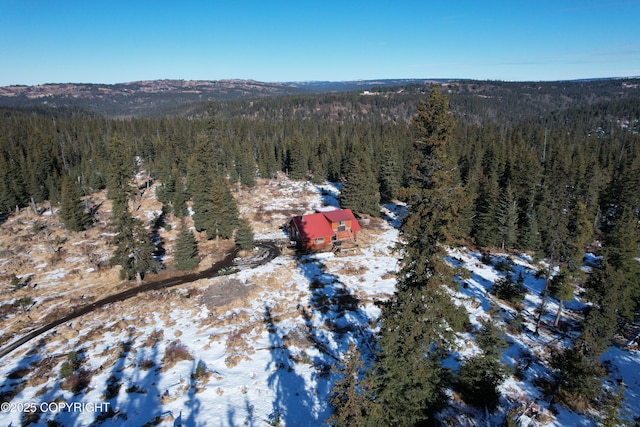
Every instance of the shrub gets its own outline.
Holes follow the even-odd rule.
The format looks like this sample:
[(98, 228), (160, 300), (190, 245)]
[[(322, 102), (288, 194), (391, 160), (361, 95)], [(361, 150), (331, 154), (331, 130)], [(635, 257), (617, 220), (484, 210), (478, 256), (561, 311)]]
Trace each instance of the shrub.
[(104, 400), (109, 400), (116, 397), (118, 395), (121, 385), (120, 380), (112, 374), (107, 381), (107, 386), (105, 390), (104, 396)]
[(192, 374), (192, 379), (199, 381), (206, 382), (210, 375), (210, 373), (204, 361), (199, 361), (194, 372)]
[(495, 268), (499, 271), (508, 273), (513, 272), (513, 261), (509, 260), (502, 259), (496, 263)]
[(80, 369), (75, 372), (71, 373), (61, 384), (61, 388), (71, 391), (76, 394), (81, 391), (89, 385), (93, 372), (85, 369)]
[(30, 297), (25, 297), (17, 299), (13, 302), (13, 306), (17, 308), (24, 308), (30, 305), (34, 302), (32, 298)]
[(602, 379), (606, 374), (606, 372), (600, 363), (598, 357), (588, 354), (579, 346), (573, 348), (564, 350), (553, 357), (550, 365), (557, 370), (559, 374), (557, 392), (555, 397), (560, 403), (569, 408), (578, 411), (582, 411), (588, 408), (591, 403), (599, 396), (602, 390)]
[(175, 365), (177, 362), (185, 360), (193, 360), (193, 356), (192, 356), (187, 348), (182, 344), (178, 342), (174, 342), (169, 345), (165, 350), (165, 354), (162, 360), (165, 370)]
[(503, 381), (506, 376), (506, 370), (502, 364), (496, 359), (492, 357), (483, 355), (471, 357), (460, 368), (458, 383), (458, 388), (465, 402), (474, 406), (481, 407), (485, 405), (490, 409), (495, 409), (500, 397), (500, 393), (498, 387)]
[(140, 369), (147, 371), (155, 366), (155, 362), (153, 360), (149, 359), (144, 359), (146, 360), (142, 360), (139, 365)]
[(60, 369), (60, 373), (59, 375), (61, 379), (65, 379), (69, 377), (73, 372), (79, 369), (81, 363), (78, 354), (74, 351), (68, 354), (66, 359), (63, 363)]
[(526, 289), (521, 281), (514, 282), (512, 277), (509, 273), (508, 275), (495, 281), (491, 291), (496, 297), (510, 302), (513, 304), (518, 304), (522, 302), (526, 294)]
[(20, 289), (28, 285), (31, 279), (31, 276), (27, 277), (24, 281), (21, 281), (15, 274), (11, 274), (10, 281), (10, 286), (13, 291)]

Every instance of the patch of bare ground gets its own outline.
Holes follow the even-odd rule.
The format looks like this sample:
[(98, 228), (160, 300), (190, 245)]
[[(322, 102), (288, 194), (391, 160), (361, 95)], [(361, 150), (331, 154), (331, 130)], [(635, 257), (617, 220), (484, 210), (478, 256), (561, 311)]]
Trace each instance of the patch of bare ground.
[[(309, 183), (302, 183), (298, 185), (294, 185), (282, 177), (278, 179), (258, 179), (256, 185), (249, 189), (242, 189), (235, 193), (236, 198), (241, 215), (250, 221), (255, 233), (275, 233), (292, 215), (300, 215), (314, 210), (318, 205), (318, 188)], [(273, 203), (274, 199), (282, 201), (281, 205), (277, 206)]]
[(245, 327), (237, 329), (227, 335), (227, 339), (225, 343), (226, 349), (225, 365), (230, 368), (235, 367), (241, 360), (251, 360), (249, 354), (255, 353), (255, 349), (248, 343), (248, 333), (253, 328), (245, 326)]
[(367, 266), (363, 265), (359, 265), (347, 263), (337, 270), (336, 271), (337, 274), (348, 276), (357, 276), (361, 275), (365, 273), (369, 270)]
[(201, 296), (201, 302), (206, 305), (210, 312), (215, 312), (221, 308), (227, 309), (234, 308), (232, 305), (239, 302), (241, 306), (246, 306), (246, 299), (255, 290), (256, 286), (252, 284), (247, 284), (235, 278), (220, 278), (208, 287)]
[[(48, 203), (13, 213), (0, 225), (0, 304), (2, 315), (3, 340), (23, 334), (37, 325), (43, 325), (67, 314), (77, 308), (122, 291), (136, 284), (119, 280), (119, 267), (109, 268), (109, 259), (113, 249), (110, 245), (112, 235), (109, 225), (111, 213), (111, 201), (106, 198), (106, 191), (91, 194), (87, 199), (87, 204), (94, 212), (92, 228), (81, 232), (71, 232), (66, 229), (55, 208)], [(155, 197), (155, 184), (147, 188), (142, 188), (130, 206), (133, 215), (137, 217), (146, 225), (149, 232), (156, 231), (167, 253), (165, 268), (159, 275), (147, 275), (148, 279), (154, 280), (175, 275), (172, 268), (174, 243), (182, 220), (170, 215), (161, 218), (161, 204)], [(199, 270), (204, 270), (225, 256), (234, 245), (232, 241), (207, 240), (205, 233), (196, 233), (202, 259)], [(13, 307), (13, 301), (26, 302), (19, 309)], [(192, 226), (191, 218), (186, 218), (187, 226)]]

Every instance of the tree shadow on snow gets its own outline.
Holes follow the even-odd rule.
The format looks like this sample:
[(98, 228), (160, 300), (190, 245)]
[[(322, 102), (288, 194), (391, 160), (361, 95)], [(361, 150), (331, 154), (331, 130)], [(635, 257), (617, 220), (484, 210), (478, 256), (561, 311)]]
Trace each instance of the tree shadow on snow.
[(340, 209), (339, 196), (340, 190), (342, 186), (342, 183), (335, 183), (327, 182), (322, 185), (317, 185), (316, 187), (321, 197), (321, 201), (323, 206), (333, 206)]
[(274, 426), (284, 422), (284, 425), (307, 425), (317, 418), (314, 409), (314, 399), (312, 393), (308, 388), (304, 377), (296, 373), (294, 355), (284, 343), (284, 335), (274, 323), (270, 307), (265, 306), (264, 313), (264, 320), (269, 336), (271, 359), (266, 367), (270, 372), (266, 385), (274, 392), (273, 409), (269, 419)]
[(307, 348), (315, 349), (309, 358), (315, 369), (314, 377), (318, 398), (321, 402), (318, 418), (323, 420), (330, 415), (331, 411), (327, 403), (332, 386), (332, 371), (335, 371), (335, 366), (342, 363), (343, 355), (347, 354), (350, 344), (355, 343), (363, 354), (373, 353), (373, 334), (369, 326), (370, 318), (362, 306), (362, 302), (337, 275), (329, 272), (322, 256), (308, 255), (298, 258), (298, 267), (309, 283), (309, 304), (299, 308), (304, 319)]

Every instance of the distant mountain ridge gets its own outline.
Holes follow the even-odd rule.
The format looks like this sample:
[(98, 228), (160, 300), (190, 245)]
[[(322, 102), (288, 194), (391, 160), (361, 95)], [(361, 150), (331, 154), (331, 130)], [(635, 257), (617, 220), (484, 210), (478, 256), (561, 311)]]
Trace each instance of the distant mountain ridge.
[(422, 84), (435, 80), (421, 79), (405, 79), (371, 80), (337, 82), (321, 81), (297, 82), (260, 82), (252, 80), (229, 79), (225, 80), (152, 80), (113, 84), (75, 83), (46, 84), (33, 86), (19, 85), (0, 87), (0, 107), (22, 107), (45, 106), (56, 107), (73, 106), (113, 117), (164, 114), (186, 104), (201, 103), (213, 100), (241, 99), (326, 92), (338, 92), (354, 90), (361, 90), (374, 87), (414, 84)]
[[(200, 116), (206, 109), (206, 103), (213, 100), (227, 103), (226, 109), (235, 116), (267, 119), (274, 114), (274, 104), (265, 102), (274, 97), (296, 97), (297, 107), (290, 111), (282, 109), (279, 117), (290, 117), (294, 110), (300, 116), (323, 114), (326, 109), (332, 110), (329, 116), (346, 114), (359, 116), (366, 115), (368, 111), (379, 110), (379, 115), (395, 120), (407, 120), (420, 97), (424, 96), (425, 86), (435, 83), (442, 85), (449, 95), (452, 108), (461, 116), (472, 122), (479, 122), (496, 117), (497, 111), (505, 108), (520, 116), (524, 114), (538, 115), (573, 107), (630, 98), (640, 99), (640, 79), (636, 78), (600, 79), (547, 82), (514, 82), (446, 79), (388, 79), (341, 81), (269, 82), (236, 79), (220, 80), (152, 80), (113, 84), (75, 83), (47, 84), (32, 86), (19, 85), (0, 87), (0, 108), (31, 108), (78, 109), (112, 118), (180, 116)], [(379, 95), (370, 98), (355, 95)], [(318, 94), (319, 99), (309, 99)]]

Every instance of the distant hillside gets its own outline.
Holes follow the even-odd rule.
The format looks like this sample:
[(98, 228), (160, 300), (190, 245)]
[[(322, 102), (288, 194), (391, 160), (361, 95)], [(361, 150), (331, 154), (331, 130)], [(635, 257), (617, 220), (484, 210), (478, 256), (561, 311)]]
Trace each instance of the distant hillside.
[(422, 84), (427, 80), (421, 79), (401, 79), (397, 80), (381, 80), (346, 82), (325, 82), (271, 83), (246, 80), (193, 81), (179, 80), (166, 80), (144, 81), (116, 84), (84, 84), (80, 83), (48, 84), (33, 86), (16, 86), (0, 87), (0, 107), (77, 107), (109, 117), (152, 116), (179, 114), (188, 113), (190, 104), (201, 104), (213, 100), (251, 99), (276, 96), (369, 89), (373, 87), (413, 84)]
[(270, 83), (247, 80), (194, 81), (176, 80), (143, 81), (110, 85), (102, 84), (50, 84), (35, 86), (18, 86), (0, 87), (0, 107), (16, 108), (78, 108), (110, 118), (177, 116), (200, 116), (206, 114), (207, 104), (211, 99), (221, 103), (220, 113), (224, 117), (242, 117), (255, 119), (316, 118), (335, 120), (360, 120), (407, 121), (414, 111), (418, 100), (425, 97), (428, 85), (438, 83), (447, 92), (452, 110), (461, 119), (468, 123), (496, 122), (503, 123), (544, 116), (550, 113), (592, 105), (640, 98), (640, 78), (545, 82), (515, 82), (433, 79), (395, 79), (334, 82), (324, 81)]

